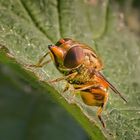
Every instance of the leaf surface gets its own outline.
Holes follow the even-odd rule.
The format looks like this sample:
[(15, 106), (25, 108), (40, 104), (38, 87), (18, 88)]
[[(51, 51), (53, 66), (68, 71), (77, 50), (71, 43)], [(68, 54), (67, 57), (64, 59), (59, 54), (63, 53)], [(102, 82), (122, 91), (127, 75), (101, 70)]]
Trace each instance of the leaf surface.
[[(6, 0), (0, 0), (0, 33), (1, 55), (0, 59), (3, 63), (12, 64), (14, 69), (20, 74), (17, 75), (23, 77), (26, 79), (33, 85), (38, 82), (40, 84), (36, 84), (36, 87), (41, 88), (47, 92), (49, 92), (54, 99), (61, 104), (74, 116), (93, 139), (128, 139), (139, 139), (140, 132), (139, 128), (139, 111), (140, 113), (139, 103), (140, 95), (139, 97), (140, 81), (139, 77), (140, 67), (139, 65), (140, 61), (140, 40), (132, 33), (128, 29), (124, 24), (123, 20), (120, 17), (119, 11), (117, 7), (108, 2), (108, 0), (102, 1), (82, 0), (76, 1), (66, 0), (68, 1), (60, 0)], [(62, 76), (57, 70), (52, 63), (38, 69), (34, 68), (28, 68), (24, 65), (31, 64), (35, 64), (39, 59), (42, 56), (48, 51), (48, 45), (54, 43), (62, 37), (69, 37), (87, 44), (94, 48), (103, 60), (105, 67), (104, 73), (109, 80), (119, 89), (128, 101), (126, 105), (117, 95), (113, 95), (113, 91), (110, 91), (109, 100), (103, 114), (107, 127), (106, 131), (103, 129), (95, 114), (96, 112), (96, 107), (87, 107), (82, 101), (79, 96), (73, 97), (71, 92), (62, 95), (62, 91), (67, 81), (63, 81), (55, 84), (46, 83), (47, 80)], [(23, 68), (15, 68), (15, 65), (20, 65)], [(3, 55), (5, 48), (6, 50), (7, 56)], [(32, 77), (37, 77), (32, 83)], [(69, 103), (74, 101), (75, 105), (69, 104)], [(49, 60), (49, 57), (45, 58)], [(16, 64), (12, 63), (16, 61)], [(12, 62), (9, 60), (12, 59)]]

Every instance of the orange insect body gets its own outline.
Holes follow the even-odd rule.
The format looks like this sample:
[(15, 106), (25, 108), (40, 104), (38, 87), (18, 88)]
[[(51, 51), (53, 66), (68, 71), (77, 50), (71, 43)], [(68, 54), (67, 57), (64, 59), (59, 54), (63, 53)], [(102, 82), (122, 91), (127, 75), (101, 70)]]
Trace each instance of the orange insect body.
[[(85, 104), (91, 106), (98, 106), (99, 108), (97, 112), (98, 117), (104, 127), (106, 126), (105, 125), (101, 117), (101, 114), (104, 107), (107, 101), (108, 97), (108, 88), (110, 88), (117, 94), (125, 101), (126, 101), (123, 97), (117, 90), (103, 75), (100, 71), (102, 70), (103, 66), (101, 61), (97, 55), (96, 55), (95, 51), (88, 46), (68, 38), (63, 38), (65, 39), (61, 39), (54, 45), (49, 45), (50, 52), (45, 54), (39, 61), (36, 65), (32, 65), (30, 66), (40, 67), (49, 62), (50, 62), (50, 60), (48, 61), (43, 63), (44, 58), (49, 54), (50, 54), (52, 59), (51, 60), (53, 60), (56, 67), (64, 76), (51, 81), (52, 82), (57, 82), (61, 80), (67, 80), (69, 84), (72, 84), (75, 89), (75, 93), (79, 92)], [(64, 90), (64, 91), (69, 90), (67, 86)]]

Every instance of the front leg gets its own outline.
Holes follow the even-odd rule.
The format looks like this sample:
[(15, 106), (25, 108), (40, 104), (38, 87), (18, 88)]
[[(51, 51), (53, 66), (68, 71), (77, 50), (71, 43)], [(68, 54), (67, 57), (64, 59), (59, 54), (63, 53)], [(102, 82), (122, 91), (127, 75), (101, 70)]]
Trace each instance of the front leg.
[[(46, 56), (50, 54), (50, 52), (48, 52), (43, 56), (42, 56), (36, 64), (27, 65), (25, 65), (29, 67), (33, 67), (37, 68), (42, 67), (47, 64), (51, 62), (53, 60), (51, 59), (50, 59), (46, 61), (43, 60), (47, 57)], [(44, 61), (44, 62), (43, 63), (43, 61)]]

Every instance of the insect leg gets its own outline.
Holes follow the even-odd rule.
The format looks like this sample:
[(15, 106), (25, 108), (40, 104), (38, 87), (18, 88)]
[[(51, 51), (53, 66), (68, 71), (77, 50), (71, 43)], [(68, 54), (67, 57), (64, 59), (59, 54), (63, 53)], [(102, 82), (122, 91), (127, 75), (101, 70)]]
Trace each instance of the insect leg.
[(51, 60), (51, 59), (48, 60), (44, 62), (43, 61), (48, 54), (50, 54), (50, 52), (48, 52), (43, 56), (41, 57), (37, 63), (32, 65), (28, 65), (28, 67), (42, 67), (52, 61)]
[(103, 107), (99, 107), (97, 113), (97, 115), (103, 127), (105, 128), (105, 124), (101, 116), (102, 110), (103, 112)]
[(68, 75), (61, 77), (58, 78), (53, 80), (48, 80), (47, 82), (53, 83), (58, 82), (64, 80), (68, 78), (74, 78), (77, 74), (77, 72), (73, 72), (75, 73), (72, 73)]
[(94, 83), (90, 84), (87, 84), (83, 85), (85, 84), (81, 85), (74, 85), (75, 89), (75, 91), (80, 91), (92, 88), (96, 87), (94, 88), (98, 87), (98, 85)]
[(104, 100), (102, 105), (98, 108), (97, 115), (101, 123), (104, 128), (106, 127), (104, 122), (101, 116), (101, 114), (103, 110), (103, 109), (105, 106), (107, 102), (108, 98), (108, 93), (105, 93), (104, 96)]
[(68, 91), (69, 87), (70, 89), (69, 83), (67, 83), (63, 91), (62, 90), (63, 93), (67, 91)]

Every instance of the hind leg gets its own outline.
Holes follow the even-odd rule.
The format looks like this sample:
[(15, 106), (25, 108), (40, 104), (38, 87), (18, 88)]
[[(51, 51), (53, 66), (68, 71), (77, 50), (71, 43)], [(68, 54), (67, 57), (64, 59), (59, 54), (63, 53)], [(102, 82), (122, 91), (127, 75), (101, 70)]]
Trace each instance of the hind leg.
[(104, 128), (106, 127), (104, 122), (101, 116), (101, 114), (107, 102), (108, 98), (108, 93), (106, 92), (104, 92), (104, 97), (103, 104), (100, 106), (99, 107), (97, 113), (97, 115), (101, 123)]
[(105, 124), (103, 120), (101, 115), (106, 104), (108, 99), (108, 93), (103, 90), (99, 88), (95, 89), (94, 88), (92, 92), (95, 96), (95, 100), (96, 98), (97, 102), (100, 101), (101, 98), (103, 102), (102, 103), (99, 107), (97, 113), (98, 118), (100, 121), (103, 127), (105, 128)]
[(105, 128), (105, 124), (101, 116), (102, 110), (103, 112), (103, 107), (102, 106), (98, 108), (97, 114), (98, 118), (100, 121), (103, 127)]

